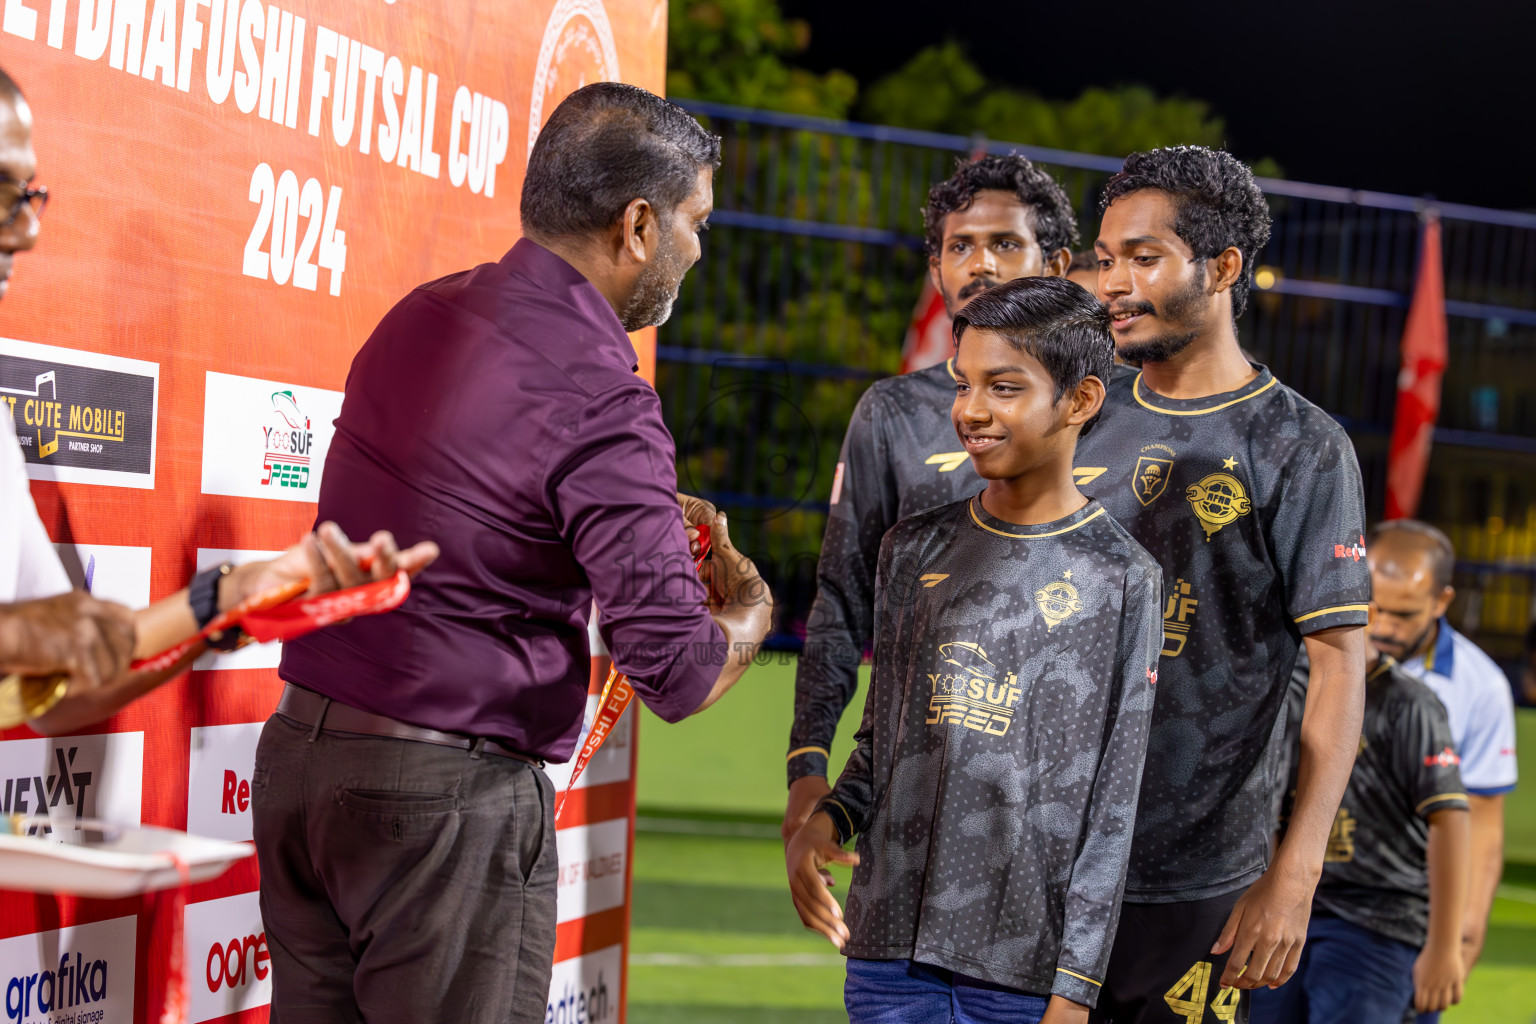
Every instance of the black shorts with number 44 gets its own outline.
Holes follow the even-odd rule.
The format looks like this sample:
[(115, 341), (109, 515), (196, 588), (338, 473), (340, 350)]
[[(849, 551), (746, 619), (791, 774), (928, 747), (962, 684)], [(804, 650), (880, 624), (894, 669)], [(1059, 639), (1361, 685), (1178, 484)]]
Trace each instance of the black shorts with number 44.
[(1124, 904), (1107, 973), (1096, 1009), (1090, 1016), (1091, 1024), (1247, 1024), (1249, 999), (1245, 990), (1220, 988), (1220, 979), (1229, 958), (1210, 954), (1242, 890), (1198, 901), (1158, 904)]

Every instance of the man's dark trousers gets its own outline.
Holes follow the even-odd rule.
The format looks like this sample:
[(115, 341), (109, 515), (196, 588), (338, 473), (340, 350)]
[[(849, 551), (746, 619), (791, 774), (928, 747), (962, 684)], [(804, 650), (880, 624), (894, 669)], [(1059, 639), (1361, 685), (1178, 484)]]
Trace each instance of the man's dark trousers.
[(261, 907), (272, 966), (274, 1024), (453, 1021), (457, 1024), (540, 1022), (545, 1018), (555, 939), (558, 866), (553, 821), (553, 787), (543, 772), (523, 761), (412, 741), (322, 732), (275, 714), (262, 730), (253, 780), (253, 822), (261, 875)]

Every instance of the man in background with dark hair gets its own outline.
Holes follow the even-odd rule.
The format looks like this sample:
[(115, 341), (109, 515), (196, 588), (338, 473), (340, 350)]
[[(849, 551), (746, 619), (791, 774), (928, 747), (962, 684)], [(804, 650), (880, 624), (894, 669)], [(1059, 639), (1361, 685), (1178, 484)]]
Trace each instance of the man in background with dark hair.
[(1506, 675), (1481, 649), (1451, 626), (1445, 615), (1456, 593), (1452, 581), (1456, 553), (1448, 537), (1435, 527), (1417, 520), (1403, 519), (1381, 522), (1371, 530), (1366, 541), (1376, 613), (1371, 629), (1371, 644), (1399, 661), (1403, 671), (1427, 684), (1446, 709), (1471, 812), (1471, 872), (1462, 931), (1462, 956), (1468, 972), (1480, 956), (1504, 860), (1504, 800), (1517, 783), (1516, 732), (1512, 695)]
[(1098, 258), (1092, 248), (1075, 253), (1072, 257), (1066, 275), (1067, 279), (1081, 286), (1091, 294), (1095, 294), (1098, 282)]
[[(827, 764), (839, 719), (856, 692), (858, 667), (872, 638), (875, 568), (882, 536), (899, 518), (976, 493), (982, 487), (965, 450), (959, 448), (949, 417), (956, 387), (951, 359), (935, 366), (875, 382), (861, 397), (847, 429), (832, 486), (829, 514), (817, 572), (818, 589), (796, 678), (795, 713), (787, 759), (789, 798), (781, 830), (786, 843), (828, 791)], [(1064, 275), (1077, 235), (1075, 216), (1063, 189), (1050, 175), (1021, 155), (1009, 155), (962, 162), (952, 177), (931, 187), (924, 213), (930, 276), (952, 318), (974, 297), (1016, 278)]]
[[(1105, 186), (1097, 295), (1107, 303), (1119, 355), (1142, 369), (1111, 380), (1100, 423), (1079, 444), (1076, 467), (1084, 491), (1094, 497), (1160, 562), (1165, 579), (1164, 638), (1148, 757), (1140, 793), (1124, 908), (1097, 1013), (1115, 1024), (1246, 1020), (1246, 1001), (1237, 989), (1280, 985), (1296, 970), (1332, 824), (1351, 768), (1363, 713), (1365, 636), (1370, 590), (1367, 567), (1356, 554), (1364, 531), (1363, 489), (1353, 447), (1335, 420), (1244, 357), (1237, 334), (1257, 255), (1270, 235), (1269, 208), (1249, 169), (1227, 153), (1195, 146), (1135, 153)], [(1269, 840), (1289, 674), (1304, 641), (1314, 670), (1303, 719), (1297, 790), (1287, 835), (1270, 857)]]
[(662, 718), (674, 722), (711, 705), (741, 676), (767, 630), (772, 605), (753, 564), (732, 547), (724, 517), (693, 503), (690, 525), (712, 522), (714, 551), (708, 592), (695, 573), (676, 487), (674, 447), (655, 391), (635, 374), (635, 352), (625, 333), (665, 321), (710, 211), (719, 142), (682, 109), (634, 86), (603, 82), (576, 91), (553, 112), (530, 156), (521, 203), (523, 238), (502, 259), (419, 287), (389, 311), (352, 363), (319, 503), (321, 516), (344, 524), (380, 520), (408, 538), (436, 536), (443, 554), (398, 612), (287, 645), (280, 671), (288, 686), (258, 746), (253, 791), (262, 909), (273, 966), (273, 1020), (529, 1023), (544, 1021), (555, 939), (557, 874), (552, 785), (540, 767), (572, 757), (582, 725), (590, 673), (587, 619), (595, 596), (602, 638), (641, 698)]

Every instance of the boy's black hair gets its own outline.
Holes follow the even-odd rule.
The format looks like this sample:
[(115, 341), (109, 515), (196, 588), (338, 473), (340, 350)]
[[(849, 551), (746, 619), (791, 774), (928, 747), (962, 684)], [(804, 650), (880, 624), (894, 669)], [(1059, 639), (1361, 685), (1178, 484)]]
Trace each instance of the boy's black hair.
[(1231, 289), (1234, 321), (1243, 314), (1259, 253), (1271, 235), (1271, 217), (1268, 204), (1249, 167), (1225, 151), (1188, 145), (1167, 147), (1129, 155), (1120, 171), (1108, 180), (1100, 204), (1101, 213), (1117, 199), (1152, 188), (1170, 195), (1177, 208), (1174, 231), (1190, 248), (1200, 262), (1213, 258), (1229, 247), (1236, 247), (1242, 254), (1243, 270)]
[(979, 159), (958, 161), (955, 173), (949, 178), (932, 186), (923, 212), (925, 227), (925, 248), (930, 259), (938, 259), (942, 248), (944, 221), (948, 214), (969, 209), (979, 191), (988, 190), (1010, 192), (1029, 212), (1029, 222), (1041, 247), (1043, 259), (1049, 260), (1058, 250), (1076, 245), (1078, 233), (1074, 210), (1061, 185), (1049, 174), (1021, 155), (1011, 154), (1006, 156), (986, 156)]
[(966, 329), (984, 330), (1000, 335), (1013, 346), (1039, 361), (1051, 376), (1055, 402), (1089, 376), (1096, 376), (1107, 385), (1113, 369), (1114, 347), (1109, 316), (1105, 308), (1086, 290), (1062, 277), (1020, 278), (983, 292), (967, 304), (954, 318), (953, 333), (957, 345)]

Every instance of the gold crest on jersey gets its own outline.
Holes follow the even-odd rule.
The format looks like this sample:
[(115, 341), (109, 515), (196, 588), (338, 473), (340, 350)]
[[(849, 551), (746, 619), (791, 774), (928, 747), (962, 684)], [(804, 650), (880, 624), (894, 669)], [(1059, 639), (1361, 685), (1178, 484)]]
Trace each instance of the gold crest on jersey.
[(1205, 531), (1207, 542), (1222, 528), (1250, 512), (1251, 504), (1241, 481), (1233, 474), (1226, 472), (1216, 472), (1208, 475), (1187, 489), (1186, 496)]
[(1062, 579), (1050, 583), (1035, 592), (1036, 601), (1050, 633), (1056, 625), (1083, 609), (1083, 603), (1079, 598), (1078, 590), (1071, 584)]
[(1155, 444), (1142, 448), (1143, 453), (1153, 451), (1166, 453), (1166, 457), (1144, 454), (1139, 457), (1130, 484), (1137, 499), (1143, 506), (1149, 506), (1165, 492), (1173, 465), (1175, 452), (1165, 445)]

